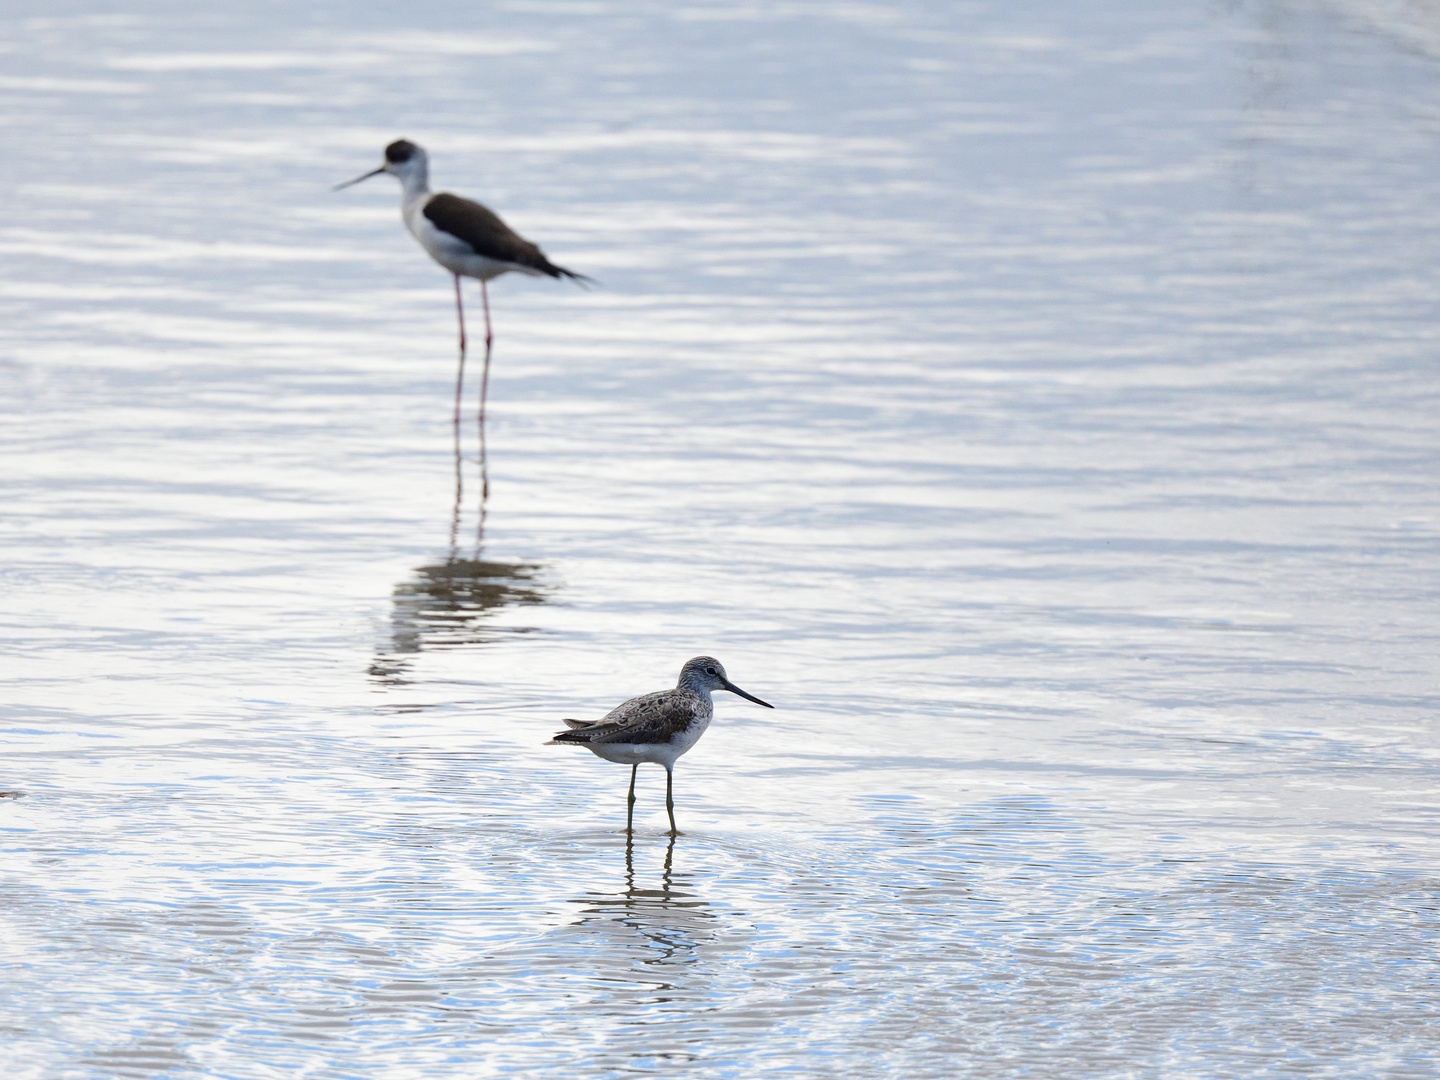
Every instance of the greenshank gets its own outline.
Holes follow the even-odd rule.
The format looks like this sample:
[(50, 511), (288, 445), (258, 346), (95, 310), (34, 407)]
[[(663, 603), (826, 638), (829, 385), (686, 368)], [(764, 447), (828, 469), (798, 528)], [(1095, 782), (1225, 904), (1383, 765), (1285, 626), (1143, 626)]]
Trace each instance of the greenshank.
[(636, 775), (640, 762), (661, 764), (667, 771), (666, 803), (672, 837), (676, 834), (673, 794), (673, 769), (676, 761), (700, 739), (713, 717), (712, 691), (726, 690), (768, 708), (775, 707), (732, 684), (719, 661), (706, 655), (690, 659), (683, 667), (675, 688), (647, 694), (628, 700), (597, 721), (563, 720), (570, 730), (558, 733), (547, 744), (579, 744), (606, 760), (633, 765), (627, 804), (627, 834), (632, 830)]

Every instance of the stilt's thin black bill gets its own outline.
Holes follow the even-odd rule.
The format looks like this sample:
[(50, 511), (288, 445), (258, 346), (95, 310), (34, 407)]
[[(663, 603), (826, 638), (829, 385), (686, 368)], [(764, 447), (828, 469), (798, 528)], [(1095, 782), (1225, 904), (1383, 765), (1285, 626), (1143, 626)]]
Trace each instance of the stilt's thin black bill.
[(337, 191), (354, 185), (373, 176), (378, 175), (386, 171), (384, 167), (381, 167), (348, 181), (339, 184), (332, 188), (332, 191)]

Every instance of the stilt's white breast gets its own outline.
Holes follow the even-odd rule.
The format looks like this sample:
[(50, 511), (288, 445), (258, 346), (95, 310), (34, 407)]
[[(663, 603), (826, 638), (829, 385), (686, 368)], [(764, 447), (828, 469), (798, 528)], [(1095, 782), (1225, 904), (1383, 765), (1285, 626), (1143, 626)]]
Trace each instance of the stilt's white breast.
[(452, 273), (488, 281), (510, 271), (517, 271), (539, 277), (539, 271), (514, 263), (502, 261), (476, 254), (469, 244), (457, 237), (438, 228), (424, 213), (425, 204), (432, 196), (427, 192), (424, 197), (406, 201), (402, 209), (402, 215), (407, 228), (421, 245), (439, 264)]

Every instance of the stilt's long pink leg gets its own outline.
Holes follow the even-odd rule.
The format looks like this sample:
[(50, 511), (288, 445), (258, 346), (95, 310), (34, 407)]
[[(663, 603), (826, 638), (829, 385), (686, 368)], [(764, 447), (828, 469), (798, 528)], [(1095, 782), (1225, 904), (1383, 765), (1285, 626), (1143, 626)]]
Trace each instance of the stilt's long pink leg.
[(482, 296), (486, 325), (484, 370), (482, 377), (482, 389), (479, 415), (482, 425), (485, 417), (485, 410), (488, 387), (488, 374), (493, 338), (488, 300), (487, 283), (482, 279), (481, 284)]
[(454, 423), (458, 433), (460, 421), (464, 366), (466, 357), (466, 338), (464, 317), (460, 283), (460, 277), (457, 273), (454, 278), (459, 330), (459, 363), (457, 376)]

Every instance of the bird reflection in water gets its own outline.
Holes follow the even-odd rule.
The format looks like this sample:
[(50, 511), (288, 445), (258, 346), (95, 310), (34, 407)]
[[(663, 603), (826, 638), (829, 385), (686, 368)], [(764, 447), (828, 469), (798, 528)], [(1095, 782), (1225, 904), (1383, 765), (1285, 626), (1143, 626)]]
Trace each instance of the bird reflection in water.
[(619, 924), (634, 930), (659, 949), (658, 954), (645, 958), (644, 963), (661, 964), (687, 961), (694, 950), (713, 938), (714, 915), (705, 910), (710, 905), (675, 887), (677, 877), (683, 885), (686, 877), (672, 873), (676, 836), (671, 834), (665, 854), (659, 888), (644, 888), (636, 885), (633, 834), (627, 833), (625, 847), (625, 890), (614, 894), (592, 894), (571, 902), (582, 907), (575, 925), (599, 928)]
[(483, 427), (481, 432), (480, 491), (475, 548), (468, 556), (460, 552), (459, 533), (464, 496), (462, 455), (457, 427), (455, 447), (455, 498), (448, 549), (444, 560), (417, 567), (410, 578), (394, 586), (389, 649), (373, 660), (368, 673), (386, 684), (404, 684), (408, 663), (405, 657), (427, 650), (455, 648), (488, 643), (511, 635), (532, 632), (532, 627), (496, 624), (495, 616), (506, 609), (547, 603), (554, 588), (543, 579), (545, 565), (537, 562), (487, 560), (482, 556), (488, 486), (486, 482)]

